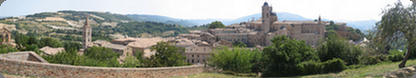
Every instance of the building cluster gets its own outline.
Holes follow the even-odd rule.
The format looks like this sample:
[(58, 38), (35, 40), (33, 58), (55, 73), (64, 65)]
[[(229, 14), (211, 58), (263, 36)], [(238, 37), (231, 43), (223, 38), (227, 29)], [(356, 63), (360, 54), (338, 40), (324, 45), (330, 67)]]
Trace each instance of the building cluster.
[[(206, 63), (215, 48), (221, 46), (232, 46), (233, 43), (243, 43), (252, 48), (261, 48), (272, 44), (271, 39), (276, 36), (280, 35), (289, 37), (298, 40), (302, 40), (313, 47), (318, 45), (320, 40), (324, 38), (325, 34), (325, 25), (330, 24), (325, 21), (321, 21), (320, 17), (314, 21), (288, 21), (284, 20), (280, 21), (277, 16), (276, 13), (272, 12), (272, 8), (266, 1), (262, 7), (262, 16), (259, 20), (255, 20), (229, 25), (224, 28), (220, 28), (204, 30), (191, 31), (187, 34), (181, 34), (176, 37), (163, 38), (159, 37), (149, 38), (130, 38), (128, 37), (116, 39), (109, 41), (100, 40), (92, 41), (92, 30), (88, 23), (88, 17), (86, 17), (85, 25), (83, 27), (83, 39), (82, 43), (84, 48), (79, 51), (82, 55), (84, 50), (93, 46), (99, 46), (109, 48), (116, 52), (120, 54), (119, 61), (122, 63), (125, 57), (128, 56), (135, 55), (140, 52), (143, 53), (143, 57), (147, 58), (155, 54), (156, 52), (151, 50), (151, 47), (155, 45), (159, 42), (168, 42), (175, 46), (184, 48), (183, 54), (188, 59), (184, 60), (189, 63), (196, 64), (201, 64)], [(3, 38), (1, 44), (11, 43), (10, 32), (6, 28), (1, 30)], [(63, 48), (54, 48), (46, 47), (42, 49), (48, 54), (52, 55), (57, 53), (63, 50)]]
[(121, 55), (120, 59), (122, 60), (125, 56), (134, 55), (138, 52), (143, 52), (144, 57), (149, 57), (155, 54), (156, 52), (150, 50), (151, 46), (155, 45), (159, 42), (168, 42), (175, 46), (185, 48), (183, 52), (187, 59), (185, 61), (189, 63), (196, 64), (202, 64), (206, 62), (212, 53), (214, 48), (221, 46), (232, 46), (233, 43), (245, 43), (249, 47), (254, 47), (259, 48), (270, 45), (272, 44), (271, 39), (277, 35), (281, 35), (289, 37), (298, 40), (302, 40), (313, 47), (318, 45), (320, 40), (325, 37), (325, 26), (329, 23), (321, 20), (320, 16), (316, 21), (285, 21), (287, 20), (279, 21), (276, 13), (272, 12), (272, 8), (266, 1), (262, 7), (262, 15), (261, 19), (229, 25), (224, 28), (209, 29), (204, 31), (192, 31), (188, 34), (181, 34), (176, 37), (166, 38), (162, 38), (158, 37), (154, 38), (123, 38), (112, 40), (111, 42), (99, 40), (92, 42), (91, 39), (91, 28), (88, 24), (88, 17), (84, 26), (83, 43), (84, 49), (93, 46), (100, 46), (113, 49), (113, 50)]

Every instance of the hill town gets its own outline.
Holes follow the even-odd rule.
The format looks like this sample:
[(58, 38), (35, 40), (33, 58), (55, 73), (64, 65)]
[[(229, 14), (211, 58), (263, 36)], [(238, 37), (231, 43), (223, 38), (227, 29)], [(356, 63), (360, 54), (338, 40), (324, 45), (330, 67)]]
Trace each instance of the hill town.
[[(348, 23), (331, 21), (320, 15), (312, 20), (285, 20), (288, 18), (279, 18), (279, 14), (274, 11), (272, 4), (266, 1), (259, 6), (261, 17), (250, 19), (236, 23), (224, 25), (223, 21), (213, 21), (208, 24), (189, 26), (182, 26), (193, 24), (188, 21), (146, 21), (154, 18), (140, 15), (125, 15), (106, 12), (82, 11), (65, 10), (56, 12), (44, 12), (31, 15), (0, 18), (1, 43), (0, 48), (0, 77), (49, 77), (66, 78), (70, 77), (93, 78), (132, 78), (177, 77), (181, 78), (196, 77), (305, 77), (382, 77), (391, 78), (414, 77), (416, 61), (412, 55), (414, 39), (413, 21), (411, 16), (399, 16), (403, 13), (415, 14), (413, 4), (409, 7), (404, 7), (399, 0), (393, 8), (388, 8), (374, 28), (368, 31), (364, 31), (351, 27)], [(6, 1), (0, 0), (0, 7), (8, 7), (1, 4)]]

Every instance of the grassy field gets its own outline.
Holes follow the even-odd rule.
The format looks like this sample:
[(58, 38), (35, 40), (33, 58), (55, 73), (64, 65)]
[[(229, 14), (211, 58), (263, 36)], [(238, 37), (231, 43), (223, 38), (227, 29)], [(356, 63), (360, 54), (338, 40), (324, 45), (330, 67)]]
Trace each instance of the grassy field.
[[(366, 66), (355, 69), (348, 69), (338, 73), (320, 74), (314, 75), (298, 76), (301, 78), (340, 78), (338, 77), (345, 78), (361, 78), (368, 77), (377, 78), (381, 78), (386, 72), (390, 72), (398, 69), (398, 64), (401, 62), (385, 62), (383, 63), (378, 63), (380, 64)], [(213, 73), (202, 73), (200, 74), (185, 76), (171, 77), (174, 78), (234, 78), (239, 76), (227, 75), (229, 74)], [(412, 66), (416, 65), (416, 60), (414, 59), (412, 60), (408, 60), (406, 67), (407, 66)]]

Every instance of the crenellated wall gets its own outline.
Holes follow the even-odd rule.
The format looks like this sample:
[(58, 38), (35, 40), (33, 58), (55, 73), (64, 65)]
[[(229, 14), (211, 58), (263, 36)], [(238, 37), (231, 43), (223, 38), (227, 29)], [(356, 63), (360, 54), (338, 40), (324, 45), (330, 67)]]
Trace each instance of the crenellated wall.
[(146, 68), (121, 68), (99, 67), (77, 66), (57, 64), (55, 64), (35, 62), (10, 59), (0, 57), (0, 72), (6, 72), (4, 73), (23, 75), (28, 76), (45, 77), (50, 78), (48, 77), (57, 78), (161, 78), (173, 76), (181, 76), (195, 74), (203, 72), (205, 68), (203, 65), (182, 66), (176, 67), (168, 67)]

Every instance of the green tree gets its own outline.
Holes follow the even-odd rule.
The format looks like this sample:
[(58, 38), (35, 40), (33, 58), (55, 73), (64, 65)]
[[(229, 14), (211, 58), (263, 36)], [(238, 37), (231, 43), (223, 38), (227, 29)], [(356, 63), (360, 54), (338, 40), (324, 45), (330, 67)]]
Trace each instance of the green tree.
[(224, 48), (217, 49), (213, 54), (209, 60), (209, 65), (216, 67), (222, 68), (223, 70), (236, 72), (241, 73), (245, 73), (258, 72), (258, 68), (255, 68), (255, 64), (257, 64), (257, 62), (261, 62), (259, 60), (261, 56), (261, 52), (258, 50), (251, 50), (246, 48), (236, 47), (230, 49), (227, 47), (222, 47)]
[(78, 62), (79, 62), (77, 58), (80, 58), (80, 56), (76, 54), (78, 53), (74, 51), (67, 51), (65, 52), (61, 52), (54, 55), (46, 55), (42, 57), (46, 59), (44, 60), (46, 60), (51, 63), (63, 64), (74, 65)]
[(174, 66), (178, 66), (187, 65), (185, 61), (186, 57), (184, 56), (183, 55), (184, 48), (182, 48), (171, 45), (167, 42), (160, 42), (156, 45), (151, 47), (152, 52), (153, 51), (156, 51), (156, 54), (150, 57), (150, 61), (148, 66), (153, 67), (159, 67)]
[(84, 55), (87, 56), (83, 58), (88, 59), (82, 62), (84, 63), (81, 63), (81, 65), (96, 66), (113, 67), (115, 67), (119, 66), (119, 61), (118, 63), (117, 59), (119, 56), (119, 54), (115, 52), (111, 49), (102, 47), (98, 47), (94, 46), (92, 47), (87, 49), (84, 53)]
[(296, 66), (301, 63), (301, 62), (313, 60), (318, 61), (319, 59), (316, 52), (312, 47), (308, 45), (303, 41), (299, 41), (292, 39), (289, 38), (285, 36), (277, 36), (272, 39), (273, 44), (264, 48), (263, 53), (264, 51), (264, 56), (265, 60), (263, 61), (267, 61), (265, 68), (265, 71), (263, 72), (263, 76), (273, 76), (271, 77), (280, 76), (290, 76), (299, 75), (301, 70)]
[(44, 37), (40, 39), (40, 43), (39, 47), (43, 47), (47, 46), (55, 48), (60, 47), (64, 46), (63, 45), (58, 39), (49, 37)]
[(325, 61), (330, 60), (335, 58), (339, 58), (348, 63), (347, 64), (347, 65), (358, 64), (359, 62), (359, 58), (363, 52), (359, 47), (348, 43), (347, 41), (340, 37), (334, 32), (336, 31), (329, 31), (328, 33), (328, 37), (326, 38), (326, 42), (323, 42), (318, 48), (318, 54), (320, 58), (321, 61)]
[(29, 40), (30, 37), (20, 33), (15, 32), (15, 37), (14, 38), (17, 45), (16, 47), (20, 50), (24, 50), (24, 49), (26, 45), (27, 47)]
[(125, 59), (124, 64), (123, 62), (122, 67), (136, 67), (141, 65), (140, 62), (136, 57), (132, 56), (127, 56)]
[(64, 42), (63, 45), (65, 49), (65, 51), (77, 51), (82, 48), (82, 44), (78, 43), (80, 42), (76, 42), (66, 41), (68, 42)]
[(412, 0), (413, 2), (412, 6), (407, 7), (403, 6), (401, 2), (397, 2), (393, 7), (389, 8), (383, 12), (383, 15), (381, 20), (376, 27), (378, 32), (377, 34), (379, 38), (384, 39), (381, 41), (386, 41), (388, 42), (393, 41), (397, 39), (397, 35), (402, 34), (405, 39), (406, 37), (407, 41), (407, 51), (405, 56), (401, 63), (399, 64), (399, 68), (405, 67), (406, 62), (411, 54), (415, 52), (416, 40), (416, 23), (415, 25), (416, 17), (416, 6), (414, 0)]
[(213, 21), (215, 22), (210, 23), (208, 28), (211, 29), (220, 28), (224, 28), (225, 26), (222, 22), (218, 21)]
[(12, 52), (14, 52), (19, 51), (15, 48), (7, 45), (0, 45), (0, 54)]

